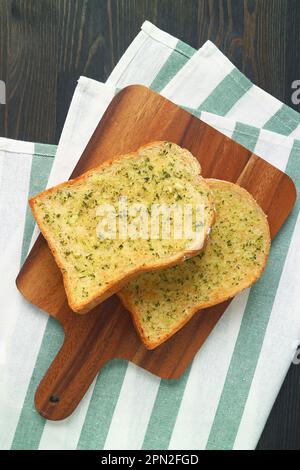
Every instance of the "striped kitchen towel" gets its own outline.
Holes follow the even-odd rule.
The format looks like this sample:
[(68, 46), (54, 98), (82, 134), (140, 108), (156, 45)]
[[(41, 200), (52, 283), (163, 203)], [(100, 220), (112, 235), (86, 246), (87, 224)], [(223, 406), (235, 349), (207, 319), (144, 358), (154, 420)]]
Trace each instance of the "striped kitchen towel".
[(1, 303), (2, 309), (0, 334), (0, 447), (6, 449), (254, 449), (300, 341), (300, 308), (296, 287), (300, 281), (300, 243), (299, 202), (272, 246), (271, 255), (264, 275), (256, 285), (235, 298), (185, 374), (177, 381), (162, 380), (125, 361), (115, 360), (105, 366), (72, 416), (61, 422), (44, 421), (35, 410), (33, 400), (35, 389), (64, 339), (58, 324), (24, 300), (15, 288), (14, 280), (37, 233), (27, 202), (29, 196), (68, 178), (98, 122), (116, 92), (128, 84), (141, 83), (154, 89), (289, 174), (300, 189), (300, 115), (251, 83), (212, 43), (207, 42), (198, 52), (147, 22), (104, 84), (82, 77), (77, 86), (58, 147), (12, 141), (0, 138), (0, 185)]

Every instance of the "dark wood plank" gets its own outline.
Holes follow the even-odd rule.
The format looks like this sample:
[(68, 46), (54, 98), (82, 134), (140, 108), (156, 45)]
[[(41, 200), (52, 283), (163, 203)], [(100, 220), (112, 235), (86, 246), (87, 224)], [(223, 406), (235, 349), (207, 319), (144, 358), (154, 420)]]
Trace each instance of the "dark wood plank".
[[(147, 19), (194, 46), (199, 47), (208, 39), (214, 41), (229, 58), (258, 85), (299, 111), (299, 106), (291, 104), (291, 83), (299, 78), (300, 48), (300, 0), (107, 0), (0, 0), (0, 79), (7, 83), (8, 106), (0, 106), (0, 136), (43, 142), (57, 143), (74, 89), (79, 75), (83, 74), (99, 80), (105, 80), (115, 64), (137, 33), (142, 22)], [(274, 410), (271, 415), (259, 448), (300, 448), (300, 427), (297, 419), (300, 403), (299, 393), (300, 367), (292, 367)]]
[[(42, 381), (36, 393), (36, 405), (39, 412), (48, 419), (64, 419), (73, 411), (101, 367), (109, 360), (115, 358), (126, 358), (162, 378), (178, 378), (186, 369), (228, 306), (228, 302), (203, 310), (194, 316), (177, 334), (153, 351), (147, 350), (138, 337), (127, 311), (116, 297), (112, 297), (85, 315), (81, 316), (73, 313), (68, 306), (60, 272), (43, 237), (39, 236), (17, 279), (18, 288), (28, 300), (56, 318), (64, 328), (65, 335), (64, 344)], [(267, 214), (273, 239), (292, 209), (296, 196), (294, 184), (289, 177), (263, 160), (159, 95), (142, 86), (130, 86), (121, 91), (113, 100), (98, 126), (71, 177), (76, 177), (117, 155), (134, 151), (146, 142), (158, 140), (169, 140), (188, 148), (200, 161), (203, 176), (237, 182), (251, 193)]]
[(38, 140), (43, 139), (47, 142), (53, 141), (55, 136), (56, 94), (56, 83), (58, 46), (57, 11), (50, 2), (38, 2), (31, 0), (24, 2), (6, 0), (8, 20), (8, 30), (6, 39), (7, 47), (7, 68), (6, 72), (7, 94), (7, 104), (5, 128), (5, 135), (11, 138), (17, 138), (31, 140), (31, 136)]
[(57, 144), (78, 77), (83, 74), (103, 82), (139, 30), (143, 20), (148, 19), (177, 37), (197, 48), (210, 38), (244, 72), (257, 84), (291, 106), (291, 83), (298, 78), (300, 31), (300, 4), (298, 0), (191, 0), (184, 0), (100, 0), (1, 0), (0, 5), (0, 74), (7, 83), (8, 101), (6, 108), (1, 109), (0, 135), (16, 138)]
[(299, 365), (292, 365), (289, 371), (275, 403), (266, 425), (257, 448), (259, 450), (299, 450), (300, 446), (299, 420), (300, 412), (300, 402), (299, 398), (300, 380)]
[[(6, 83), (7, 75), (7, 53), (8, 43), (7, 39), (8, 35), (8, 22), (9, 16), (8, 18), (7, 0), (3, 0), (0, 4), (0, 79)], [(8, 107), (0, 103), (0, 136), (4, 135), (6, 134), (7, 116), (7, 111)]]

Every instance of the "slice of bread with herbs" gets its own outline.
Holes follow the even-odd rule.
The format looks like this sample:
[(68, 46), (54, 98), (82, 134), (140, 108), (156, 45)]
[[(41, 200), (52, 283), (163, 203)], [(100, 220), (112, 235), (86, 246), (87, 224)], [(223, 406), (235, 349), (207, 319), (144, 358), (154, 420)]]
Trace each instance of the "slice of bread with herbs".
[(263, 211), (250, 194), (239, 186), (228, 182), (208, 178), (207, 182), (214, 196), (216, 213), (216, 221), (213, 227), (205, 248), (199, 255), (178, 266), (142, 275), (135, 280), (130, 282), (118, 295), (132, 315), (136, 328), (147, 348), (152, 349), (158, 346), (172, 336), (188, 322), (195, 313), (201, 309), (215, 305), (231, 298), (244, 289), (252, 285), (260, 276), (266, 264), (270, 247), (270, 233), (267, 218)]
[[(85, 313), (120, 289), (129, 281), (141, 273), (177, 264), (198, 253), (202, 249), (214, 219), (214, 207), (212, 195), (206, 182), (200, 175), (201, 168), (198, 162), (189, 151), (169, 142), (154, 142), (142, 147), (136, 152), (116, 157), (79, 177), (52, 188), (30, 199), (30, 205), (39, 227), (47, 242), (63, 275), (63, 279), (69, 304), (72, 310), (79, 313)], [(124, 207), (119, 208), (122, 200), (129, 208), (134, 204), (141, 204), (150, 213), (153, 204), (173, 204), (177, 206), (192, 205), (193, 208), (200, 204), (204, 207), (201, 234), (193, 240), (184, 237), (177, 239), (173, 236), (165, 238), (160, 227), (158, 235), (155, 239), (151, 239), (151, 233), (139, 237), (135, 235), (130, 237), (118, 230), (109, 237), (98, 229), (103, 212), (99, 217), (99, 208), (110, 207), (114, 212), (116, 228), (124, 214)], [(107, 225), (110, 227), (110, 215)], [(151, 225), (147, 221), (147, 229)]]

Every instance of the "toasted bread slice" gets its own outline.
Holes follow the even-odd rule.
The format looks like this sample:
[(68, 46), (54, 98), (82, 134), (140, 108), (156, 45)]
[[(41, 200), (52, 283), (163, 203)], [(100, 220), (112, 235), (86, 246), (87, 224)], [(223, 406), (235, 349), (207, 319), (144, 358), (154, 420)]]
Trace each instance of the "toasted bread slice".
[[(200, 165), (191, 153), (175, 144), (164, 142), (155, 142), (140, 148), (137, 152), (117, 157), (75, 179), (61, 184), (30, 199), (30, 205), (41, 231), (46, 239), (58, 265), (62, 272), (69, 304), (72, 310), (79, 313), (85, 313), (119, 290), (131, 279), (141, 273), (176, 264), (200, 252), (214, 219), (214, 209), (213, 200), (208, 185), (200, 175)], [(121, 234), (121, 230), (111, 231), (108, 238), (102, 225), (99, 235), (99, 222), (104, 215), (99, 216), (98, 209), (110, 207), (115, 211), (115, 227), (121, 227), (117, 224), (124, 215), (124, 206), (120, 207), (121, 199), (129, 208), (133, 204), (140, 203), (149, 211), (155, 203), (174, 204), (180, 205), (189, 204), (194, 206), (201, 203), (204, 208), (202, 221), (203, 231), (193, 240), (187, 238), (175, 239), (175, 236), (165, 239), (160, 228), (159, 236), (153, 240), (144, 233), (138, 237)], [(109, 228), (111, 219), (107, 216), (107, 223)]]
[(268, 257), (270, 246), (270, 233), (267, 218), (263, 211), (250, 194), (239, 186), (228, 182), (211, 179), (206, 180), (214, 195), (216, 212), (216, 221), (204, 250), (197, 256), (178, 266), (142, 275), (126, 285), (119, 295), (124, 304), (131, 313), (137, 330), (148, 349), (153, 349), (175, 334), (199, 310), (220, 303), (233, 297), (242, 290), (252, 285), (259, 277), (263, 271)]

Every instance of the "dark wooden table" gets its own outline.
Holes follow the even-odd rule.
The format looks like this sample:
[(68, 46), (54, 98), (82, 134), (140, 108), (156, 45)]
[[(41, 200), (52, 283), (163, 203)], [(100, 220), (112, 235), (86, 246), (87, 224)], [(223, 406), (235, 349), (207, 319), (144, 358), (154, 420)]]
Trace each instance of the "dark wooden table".
[[(104, 81), (134, 37), (145, 19), (152, 21), (159, 27), (197, 48), (209, 38), (255, 83), (287, 104), (291, 107), (292, 82), (300, 78), (300, 0), (0, 0), (0, 79), (7, 83), (7, 106), (0, 105), (0, 135), (10, 138), (57, 144), (78, 77), (82, 75)], [(258, 449), (300, 449), (300, 366), (292, 366), (287, 376), (258, 445)]]

